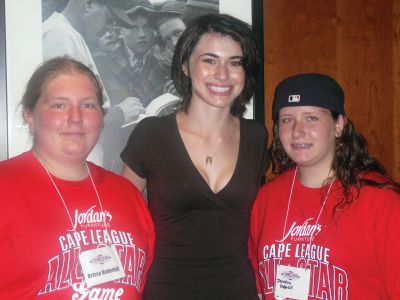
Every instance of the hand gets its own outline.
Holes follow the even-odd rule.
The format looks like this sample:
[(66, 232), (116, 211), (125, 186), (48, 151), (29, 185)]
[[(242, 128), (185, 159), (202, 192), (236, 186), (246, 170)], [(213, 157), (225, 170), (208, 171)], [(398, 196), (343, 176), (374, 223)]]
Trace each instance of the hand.
[(128, 123), (133, 121), (137, 119), (139, 115), (144, 113), (145, 109), (139, 99), (135, 97), (127, 97), (127, 98), (117, 105), (116, 106), (120, 108), (123, 112), (124, 116), (124, 123)]

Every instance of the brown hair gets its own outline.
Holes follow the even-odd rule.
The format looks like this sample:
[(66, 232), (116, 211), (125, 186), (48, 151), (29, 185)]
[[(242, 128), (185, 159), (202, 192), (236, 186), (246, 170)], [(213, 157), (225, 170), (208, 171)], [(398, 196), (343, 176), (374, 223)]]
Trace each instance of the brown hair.
[(84, 74), (91, 80), (95, 88), (98, 100), (104, 115), (104, 110), (103, 106), (104, 102), (103, 97), (102, 87), (97, 77), (90, 68), (82, 63), (67, 56), (57, 57), (43, 62), (34, 72), (28, 81), (26, 89), (21, 102), (22, 107), (24, 111), (33, 111), (42, 94), (43, 89), (48, 81), (61, 74), (70, 73), (74, 71)]
[[(371, 186), (379, 188), (391, 188), (400, 194), (400, 184), (388, 177), (382, 164), (369, 153), (367, 147), (367, 143), (364, 137), (357, 132), (351, 120), (346, 118), (346, 123), (343, 129), (341, 136), (336, 138), (335, 145), (335, 153), (331, 164), (331, 168), (335, 177), (340, 181), (343, 193), (343, 197), (336, 202), (333, 213), (333, 218), (336, 212), (348, 206), (357, 199), (360, 189), (364, 186)], [(285, 152), (279, 138), (279, 121), (277, 118), (273, 125), (273, 138), (272, 143), (269, 149), (271, 157), (272, 167), (272, 172), (276, 175), (282, 174), (284, 171), (296, 165)], [(364, 178), (362, 175), (370, 172), (375, 172), (381, 174), (385, 179), (378, 182)], [(330, 111), (333, 119), (337, 121), (340, 114)], [(354, 187), (356, 192), (351, 192)]]

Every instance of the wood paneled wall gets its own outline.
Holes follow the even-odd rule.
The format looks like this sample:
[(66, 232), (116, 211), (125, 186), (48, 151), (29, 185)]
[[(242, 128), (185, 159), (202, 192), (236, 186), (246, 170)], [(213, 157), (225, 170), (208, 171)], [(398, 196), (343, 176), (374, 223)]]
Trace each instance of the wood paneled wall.
[(366, 137), (370, 152), (383, 163), (389, 174), (400, 180), (400, 38), (400, 0), (264, 0), (263, 5), (264, 13), (265, 109), (266, 123), (270, 133), (272, 128), (271, 115), (271, 108), (274, 90), (279, 81), (286, 77), (297, 73), (312, 72), (325, 73), (335, 78), (344, 89), (346, 113), (355, 125), (358, 131)]

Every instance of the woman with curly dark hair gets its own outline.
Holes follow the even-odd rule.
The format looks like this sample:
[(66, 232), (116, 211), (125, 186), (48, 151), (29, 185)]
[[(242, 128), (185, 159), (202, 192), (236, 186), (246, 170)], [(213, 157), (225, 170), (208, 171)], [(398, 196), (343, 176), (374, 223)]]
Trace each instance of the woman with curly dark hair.
[(249, 247), (250, 256), (256, 273), (259, 294), (265, 299), (369, 299), (400, 299), (400, 243), (397, 235), (400, 224), (400, 185), (387, 176), (382, 164), (368, 153), (365, 139), (357, 133), (354, 126), (344, 113), (344, 93), (336, 81), (327, 75), (311, 73), (292, 76), (282, 81), (276, 89), (273, 107), (273, 140), (270, 150), (273, 173), (278, 176), (261, 188), (252, 211)]

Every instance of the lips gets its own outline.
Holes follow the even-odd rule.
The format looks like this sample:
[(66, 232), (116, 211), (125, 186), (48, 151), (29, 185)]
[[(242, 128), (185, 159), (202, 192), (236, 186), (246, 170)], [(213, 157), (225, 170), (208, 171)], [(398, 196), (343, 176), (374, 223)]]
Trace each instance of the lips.
[(84, 136), (84, 132), (65, 132), (61, 134), (64, 136), (69, 137), (79, 137)]
[(207, 86), (213, 93), (222, 94), (229, 94), (232, 89), (232, 87), (230, 86), (221, 86), (208, 84)]
[(300, 150), (307, 149), (311, 148), (312, 144), (306, 143), (297, 143), (295, 144), (291, 144), (291, 147), (296, 150)]
[(139, 41), (135, 44), (138, 46), (143, 46), (141, 47), (148, 46), (149, 43), (145, 40), (141, 41)]

